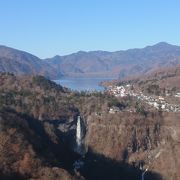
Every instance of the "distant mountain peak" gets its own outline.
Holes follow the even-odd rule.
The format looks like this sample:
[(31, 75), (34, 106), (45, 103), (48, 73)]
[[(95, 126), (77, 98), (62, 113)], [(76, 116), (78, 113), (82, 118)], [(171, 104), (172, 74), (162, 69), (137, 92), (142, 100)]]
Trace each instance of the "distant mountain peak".
[(172, 50), (176, 47), (178, 47), (178, 46), (170, 44), (166, 42), (159, 42), (159, 43), (145, 47), (145, 50), (147, 47), (147, 49), (151, 48), (149, 49), (158, 50), (169, 50), (167, 49)]
[(88, 52), (84, 51), (81, 50), (76, 53), (78, 54), (86, 54)]
[(166, 42), (160, 42), (154, 45), (155, 46), (162, 46), (160, 47), (165, 46), (172, 46), (172, 45)]

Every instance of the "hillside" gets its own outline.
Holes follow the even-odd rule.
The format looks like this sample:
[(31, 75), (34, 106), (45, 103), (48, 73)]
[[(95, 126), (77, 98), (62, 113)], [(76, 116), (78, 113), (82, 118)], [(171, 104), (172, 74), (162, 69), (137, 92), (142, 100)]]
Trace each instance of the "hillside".
[(47, 62), (58, 69), (59, 71), (68, 76), (92, 76), (97, 77), (95, 76), (116, 77), (120, 77), (121, 78), (126, 76), (133, 75), (144, 74), (152, 71), (157, 68), (164, 67), (170, 67), (175, 66), (180, 63), (180, 47), (176, 46), (163, 42), (162, 42), (155, 45), (146, 47), (141, 49), (132, 49), (124, 51), (111, 52), (99, 51), (85, 52), (81, 51), (70, 55), (64, 56), (56, 56), (53, 58), (47, 60)]
[(46, 76), (47, 77), (54, 78), (61, 75), (61, 73), (56, 73), (53, 67), (52, 67), (44, 61), (43, 61), (37, 57), (26, 52), (17, 50), (15, 49), (4, 46), (0, 46), (0, 72), (9, 72), (13, 73), (17, 75), (37, 75), (37, 74)]
[[(154, 93), (158, 95), (158, 94), (164, 96), (171, 96), (171, 97), (180, 92), (180, 65), (178, 65), (174, 67), (160, 68), (155, 70), (142, 76), (133, 77), (125, 78), (125, 80), (119, 83), (131, 83), (134, 87), (135, 88), (140, 90), (146, 93), (152, 94)], [(157, 89), (153, 89), (154, 86)]]
[[(71, 175), (65, 170), (61, 167), (62, 168), (55, 167), (58, 163), (59, 158), (55, 154), (54, 150), (50, 146), (50, 145), (55, 148), (55, 145), (46, 134), (43, 130), (44, 130), (42, 124), (33, 119), (29, 117), (8, 109), (1, 109), (0, 112), (0, 155), (0, 163), (1, 161), (0, 170), (0, 179), (4, 180), (5, 179), (9, 180), (10, 179), (27, 179), (40, 180), (46, 179), (51, 180), (58, 179), (56, 180), (62, 179), (71, 180), (76, 178)], [(57, 146), (59, 150), (64, 148), (63, 147)], [(36, 130), (38, 126), (38, 131)]]
[[(60, 124), (57, 128), (57, 123), (61, 124), (62, 122), (69, 123), (69, 120), (78, 114), (78, 110), (72, 104), (72, 106), (64, 102), (66, 94), (67, 94), (66, 90), (41, 76), (29, 77), (17, 77), (11, 74), (1, 74), (0, 77), (0, 155), (0, 179), (31, 179), (36, 180), (45, 179), (49, 180), (60, 179), (77, 179), (71, 172), (73, 159), (77, 155), (73, 153), (68, 144), (67, 139), (65, 143), (63, 138), (70, 138), (62, 133), (60, 130)], [(67, 131), (63, 123), (61, 130)], [(70, 132), (75, 128), (72, 126), (69, 130)], [(60, 99), (55, 99), (56, 95)], [(70, 137), (72, 138), (71, 132)]]

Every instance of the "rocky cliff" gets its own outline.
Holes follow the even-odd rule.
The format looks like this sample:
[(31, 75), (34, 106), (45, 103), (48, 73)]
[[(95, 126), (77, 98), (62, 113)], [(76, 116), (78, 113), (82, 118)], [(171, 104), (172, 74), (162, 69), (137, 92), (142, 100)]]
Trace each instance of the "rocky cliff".
[(136, 115), (138, 114), (119, 113), (121, 114), (101, 116), (103, 117), (92, 116), (88, 118), (88, 129), (86, 137), (86, 143), (89, 148), (94, 152), (98, 154), (102, 154), (107, 157), (116, 161), (127, 163), (142, 169), (148, 168), (149, 174), (147, 172), (147, 179), (150, 175), (150, 171), (155, 172), (161, 175), (165, 179), (178, 179), (180, 176), (178, 169), (180, 161), (176, 158), (180, 155), (179, 146), (179, 142), (180, 132), (178, 119), (180, 118), (180, 114), (161, 114), (155, 113), (149, 114), (146, 118)]

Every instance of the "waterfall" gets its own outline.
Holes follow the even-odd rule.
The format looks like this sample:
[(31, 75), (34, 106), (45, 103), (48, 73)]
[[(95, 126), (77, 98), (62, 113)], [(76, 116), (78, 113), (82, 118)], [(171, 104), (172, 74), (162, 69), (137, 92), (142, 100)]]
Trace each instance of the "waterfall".
[(74, 171), (78, 171), (80, 169), (84, 166), (84, 162), (83, 160), (85, 151), (84, 147), (83, 142), (84, 129), (83, 122), (81, 122), (81, 118), (79, 115), (77, 119), (76, 134), (76, 146), (75, 150), (80, 156), (81, 154), (81, 158), (76, 160), (73, 164), (74, 170)]
[(84, 139), (86, 131), (86, 128), (84, 122), (81, 118), (82, 117), (78, 116), (76, 126), (76, 134), (75, 149), (74, 149), (78, 154), (83, 155), (86, 153), (86, 147), (85, 149)]
[(80, 151), (82, 142), (82, 135), (81, 122), (80, 116), (78, 116), (77, 124), (76, 131), (76, 137), (77, 151)]

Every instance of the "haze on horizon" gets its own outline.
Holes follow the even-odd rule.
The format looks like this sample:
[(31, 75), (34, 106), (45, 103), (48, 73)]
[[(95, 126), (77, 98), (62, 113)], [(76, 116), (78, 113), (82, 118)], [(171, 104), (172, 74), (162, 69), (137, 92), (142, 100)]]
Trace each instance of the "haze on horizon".
[(180, 1), (176, 0), (168, 1), (159, 0), (159, 1), (152, 0), (148, 2), (147, 1), (139, 0), (133, 2), (130, 0), (123, 1), (113, 0), (103, 0), (95, 1), (97, 0), (85, 1), (81, 0), (75, 1), (70, 0), (62, 1), (56, 0), (52, 1), (34, 0), (29, 1), (19, 0), (1, 0), (0, 5), (1, 9), (0, 14), (1, 27), (0, 34), (1, 39), (0, 44), (23, 50), (31, 53), (43, 58), (51, 57), (57, 54), (60, 55), (68, 54), (82, 50), (85, 51), (99, 50), (112, 51), (134, 48), (143, 47), (163, 41), (173, 44), (180, 45), (180, 38), (179, 34), (180, 30), (180, 26), (179, 21), (180, 13), (179, 9), (180, 5)]

